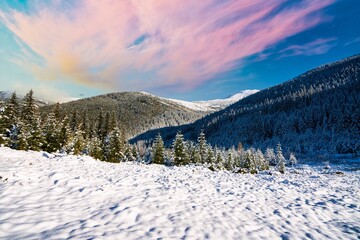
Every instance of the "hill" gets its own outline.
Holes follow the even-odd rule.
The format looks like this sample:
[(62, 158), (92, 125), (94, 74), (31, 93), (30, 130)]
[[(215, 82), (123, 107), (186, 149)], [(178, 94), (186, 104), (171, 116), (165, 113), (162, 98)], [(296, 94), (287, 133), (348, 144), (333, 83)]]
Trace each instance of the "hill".
[[(207, 112), (197, 111), (164, 99), (159, 98), (148, 94), (137, 92), (122, 92), (120, 93), (112, 93), (78, 100), (61, 104), (60, 105), (63, 113), (69, 116), (73, 111), (77, 111), (79, 116), (85, 113), (88, 117), (90, 122), (94, 122), (100, 113), (101, 112), (105, 113), (106, 112), (115, 113), (121, 126), (125, 131), (128, 137), (136, 135), (150, 129), (168, 126), (175, 126), (192, 122), (202, 117), (207, 114)], [(53, 106), (46, 106), (40, 110), (47, 112), (51, 110)]]
[[(225, 107), (233, 103), (238, 99), (245, 97), (257, 91), (258, 90), (245, 90), (229, 98), (197, 102), (191, 102), (158, 97), (149, 93), (143, 92), (128, 92), (112, 93), (78, 100), (60, 104), (60, 106), (64, 113), (69, 116), (75, 110), (80, 114), (86, 114), (89, 118), (90, 122), (94, 123), (100, 112), (115, 112), (120, 124), (124, 129), (128, 137), (132, 137), (149, 130), (169, 126), (178, 126), (183, 124), (190, 123), (214, 111)], [(53, 106), (45, 106), (41, 111), (49, 112)]]
[(334, 63), (324, 65), (307, 72), (291, 80), (276, 86), (258, 92), (222, 110), (209, 115), (193, 123), (177, 127), (158, 129), (144, 133), (131, 140), (133, 141), (146, 140), (151, 141), (157, 133), (161, 134), (167, 144), (171, 142), (177, 132), (181, 131), (187, 139), (196, 141), (199, 132), (203, 129), (209, 142), (214, 145), (229, 148), (240, 143), (244, 145), (262, 148), (275, 145), (280, 142), (286, 146), (288, 151), (293, 151), (299, 153), (360, 153), (360, 54)]

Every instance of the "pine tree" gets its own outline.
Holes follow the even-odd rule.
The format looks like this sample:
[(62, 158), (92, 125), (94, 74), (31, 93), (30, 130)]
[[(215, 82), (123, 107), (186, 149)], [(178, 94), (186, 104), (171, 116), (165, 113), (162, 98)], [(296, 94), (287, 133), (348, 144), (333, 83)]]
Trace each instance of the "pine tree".
[(165, 160), (164, 153), (164, 144), (160, 134), (160, 132), (155, 139), (154, 143), (153, 144), (153, 151), (152, 156), (153, 154), (153, 158), (152, 162), (156, 164), (164, 164)]
[(264, 156), (261, 150), (259, 148), (256, 153), (258, 161), (259, 161), (259, 165), (258, 170), (262, 171), (267, 170), (269, 170), (269, 163), (265, 157)]
[(5, 104), (1, 99), (0, 102), (0, 146), (3, 146), (5, 142), (5, 136), (4, 138), (5, 130), (5, 124), (4, 122), (5, 118), (4, 116)]
[(205, 163), (206, 162), (207, 146), (206, 141), (205, 134), (203, 130), (202, 129), (198, 137), (198, 149), (200, 156), (200, 161), (201, 163)]
[(213, 149), (209, 146), (207, 149), (207, 154), (206, 163), (210, 164), (214, 164), (215, 162), (215, 155)]
[(226, 160), (224, 165), (225, 169), (229, 171), (233, 170), (233, 161), (231, 152), (229, 150), (228, 155), (228, 156)]
[(282, 149), (280, 143), (278, 143), (277, 148), (276, 156), (277, 164), (277, 168), (279, 172), (284, 174), (285, 172), (285, 159), (282, 153)]
[(74, 155), (79, 155), (83, 154), (86, 147), (86, 143), (84, 138), (83, 135), (84, 135), (82, 131), (80, 130), (78, 130), (77, 132), (76, 130), (73, 141), (73, 146), (72, 151)]
[(17, 98), (16, 93), (14, 92), (9, 100), (5, 105), (5, 107), (3, 113), (3, 120), (1, 126), (1, 134), (0, 132), (4, 145), (14, 149), (17, 149), (18, 132), (18, 125), (20, 116), (18, 99)]
[(69, 124), (69, 120), (66, 116), (59, 124), (60, 131), (59, 132), (58, 140), (60, 147), (61, 148), (65, 148), (68, 144), (70, 140), (71, 132)]
[(295, 153), (290, 153), (289, 161), (292, 167), (293, 167), (297, 164), (297, 160), (294, 154)]
[(90, 125), (88, 116), (87, 111), (84, 111), (81, 117), (81, 122), (79, 127), (80, 129), (83, 133), (84, 140), (85, 139), (87, 139), (90, 135)]
[(276, 156), (273, 148), (267, 148), (265, 152), (265, 158), (269, 163), (270, 165), (275, 166), (276, 166)]
[(97, 125), (96, 127), (97, 131), (97, 135), (99, 139), (104, 140), (104, 139), (106, 136), (104, 134), (103, 125), (104, 119), (103, 114), (101, 109), (97, 118)]
[(60, 134), (61, 128), (59, 127), (59, 123), (58, 123), (54, 112), (53, 112), (51, 113), (50, 113), (45, 121), (43, 131), (44, 131), (45, 139), (43, 147), (43, 150), (49, 152), (55, 152), (61, 149), (60, 140)]
[(19, 128), (20, 132), (19, 137), (19, 149), (24, 150), (28, 150), (28, 149), (37, 151), (41, 150), (44, 140), (42, 134), (40, 114), (38, 108), (39, 107), (35, 104), (35, 100), (31, 89), (25, 96), (23, 105), (21, 113), (21, 118), (23, 125)]
[(125, 148), (124, 144), (121, 140), (121, 134), (119, 129), (117, 128), (116, 128), (109, 134), (109, 138), (107, 146), (106, 144), (105, 155), (105, 160), (109, 162), (112, 162), (117, 163), (125, 159), (124, 152), (125, 152)]
[(69, 119), (69, 124), (70, 130), (74, 133), (75, 133), (78, 127), (78, 119), (77, 115), (78, 115), (76, 110), (74, 109), (71, 114), (70, 121)]
[(182, 132), (179, 132), (177, 133), (172, 145), (173, 147), (173, 159), (174, 165), (179, 166), (188, 164), (189, 160), (189, 158), (186, 153), (185, 145), (183, 135), (180, 133)]
[(99, 160), (103, 160), (103, 155), (104, 153), (102, 147), (102, 143), (100, 139), (96, 136), (94, 136), (94, 137), (90, 139), (89, 154), (92, 157)]

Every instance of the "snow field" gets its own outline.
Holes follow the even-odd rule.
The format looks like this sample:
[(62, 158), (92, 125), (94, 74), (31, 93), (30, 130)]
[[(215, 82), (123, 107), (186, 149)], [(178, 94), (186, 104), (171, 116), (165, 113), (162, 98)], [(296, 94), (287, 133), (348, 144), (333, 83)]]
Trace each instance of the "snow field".
[(150, 239), (163, 238), (186, 239), (351, 239), (357, 239), (360, 235), (360, 172), (347, 172), (343, 175), (327, 175), (314, 172), (310, 174), (258, 175), (244, 175), (225, 172), (213, 172), (202, 167), (193, 166), (183, 167), (170, 167), (132, 163), (112, 164), (98, 161), (88, 157), (71, 156), (34, 152), (17, 151), (0, 147), (0, 239)]

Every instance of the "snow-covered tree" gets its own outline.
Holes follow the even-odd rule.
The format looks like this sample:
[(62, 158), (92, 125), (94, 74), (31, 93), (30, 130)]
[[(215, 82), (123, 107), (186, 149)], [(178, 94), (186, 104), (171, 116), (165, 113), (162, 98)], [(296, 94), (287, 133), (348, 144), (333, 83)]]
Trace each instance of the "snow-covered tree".
[[(19, 139), (19, 149), (28, 150), (28, 149), (37, 151), (41, 150), (44, 141), (42, 133), (40, 115), (38, 107), (35, 102), (32, 89), (25, 95), (21, 115), (22, 125), (20, 129)], [(21, 141), (25, 144), (20, 144)]]
[(121, 133), (119, 129), (117, 128), (116, 128), (110, 133), (108, 142), (105, 147), (105, 160), (109, 162), (119, 162), (123, 160), (124, 160), (125, 156), (124, 157), (125, 147), (124, 142), (121, 141)]
[(204, 131), (202, 129), (198, 137), (198, 151), (200, 155), (200, 161), (201, 163), (205, 163), (206, 162), (207, 146), (205, 135)]
[(270, 165), (275, 166), (276, 164), (276, 156), (273, 148), (266, 148), (265, 154), (265, 158), (269, 163)]
[(225, 169), (229, 171), (233, 170), (233, 160), (231, 152), (228, 152), (228, 155), (226, 160), (225, 161), (224, 165)]
[(54, 152), (60, 149), (61, 145), (59, 140), (60, 136), (60, 131), (61, 129), (55, 117), (54, 111), (53, 113), (50, 113), (46, 119), (45, 123), (43, 125), (44, 137), (44, 141), (43, 150), (47, 151), (48, 152)]
[(103, 160), (103, 157), (104, 153), (102, 147), (102, 143), (100, 139), (96, 136), (93, 136), (90, 140), (89, 151), (89, 155), (94, 158), (96, 159)]
[(289, 162), (293, 168), (297, 163), (297, 160), (294, 153), (290, 153)]
[(158, 134), (153, 144), (152, 151), (153, 149), (152, 156), (152, 162), (156, 164), (164, 164), (165, 159), (164, 154), (164, 144), (160, 134)]
[(18, 132), (18, 125), (20, 118), (19, 105), (16, 93), (14, 92), (11, 96), (9, 100), (5, 105), (3, 112), (3, 120), (1, 126), (1, 135), (4, 145), (10, 147), (14, 149), (17, 149)]
[(282, 152), (281, 144), (279, 143), (278, 142), (276, 156), (277, 164), (277, 168), (280, 173), (285, 173), (285, 159)]
[(173, 161), (174, 165), (180, 166), (181, 165), (185, 165), (189, 163), (189, 156), (188, 156), (185, 148), (185, 144), (183, 136), (180, 131), (176, 135), (172, 145), (173, 149)]

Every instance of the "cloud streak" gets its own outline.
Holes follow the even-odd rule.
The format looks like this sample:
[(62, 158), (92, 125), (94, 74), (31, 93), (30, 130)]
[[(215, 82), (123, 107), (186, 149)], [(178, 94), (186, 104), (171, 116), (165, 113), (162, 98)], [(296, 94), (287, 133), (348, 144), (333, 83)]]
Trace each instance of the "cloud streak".
[(113, 88), (120, 90), (139, 90), (161, 88), (175, 88), (179, 90), (189, 90), (203, 84), (217, 74), (230, 70), (244, 58), (263, 51), (286, 38), (315, 26), (326, 19), (320, 14), (321, 9), (331, 4), (336, 0), (304, 0), (290, 5), (286, 0), (229, 0), (225, 1), (209, 0), (195, 1), (169, 0), (126, 0), (122, 1), (110, 0), (99, 1), (95, 0), (80, 1), (75, 4), (58, 0), (46, 5), (38, 3), (28, 14), (12, 9), (0, 10), (0, 18), (3, 23), (21, 41), (23, 58), (20, 63), (30, 69), (41, 79), (67, 79), (88, 85)]

